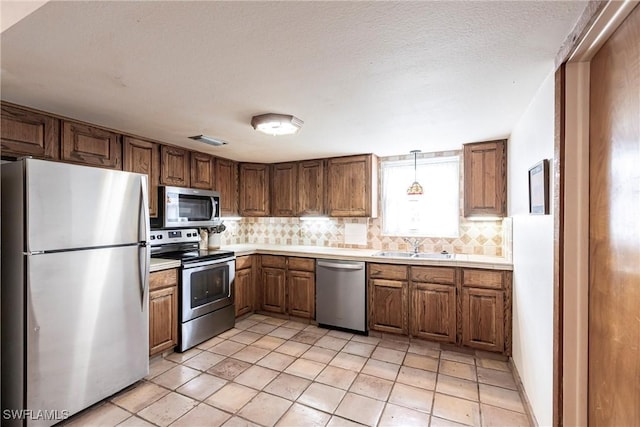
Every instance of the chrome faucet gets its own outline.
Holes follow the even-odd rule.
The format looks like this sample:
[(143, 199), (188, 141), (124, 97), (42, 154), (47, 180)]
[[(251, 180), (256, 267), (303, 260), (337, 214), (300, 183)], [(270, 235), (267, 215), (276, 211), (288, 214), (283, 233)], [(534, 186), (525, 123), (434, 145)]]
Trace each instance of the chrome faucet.
[(420, 246), (425, 239), (412, 238), (408, 238), (404, 237), (403, 240), (408, 243), (412, 246), (413, 252), (415, 254), (417, 254)]

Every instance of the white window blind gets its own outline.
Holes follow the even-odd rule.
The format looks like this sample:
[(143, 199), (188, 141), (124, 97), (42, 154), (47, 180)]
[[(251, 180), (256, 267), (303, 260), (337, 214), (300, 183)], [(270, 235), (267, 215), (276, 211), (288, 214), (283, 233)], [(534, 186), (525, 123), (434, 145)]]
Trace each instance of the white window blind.
[(382, 188), (382, 208), (383, 234), (397, 236), (448, 237), (459, 237), (459, 203), (460, 199), (459, 188), (460, 177), (459, 172), (459, 156), (418, 159), (417, 164), (417, 180), (422, 186), (424, 191), (422, 196), (410, 196), (406, 194), (408, 188), (414, 180), (414, 160), (392, 161), (381, 162)]

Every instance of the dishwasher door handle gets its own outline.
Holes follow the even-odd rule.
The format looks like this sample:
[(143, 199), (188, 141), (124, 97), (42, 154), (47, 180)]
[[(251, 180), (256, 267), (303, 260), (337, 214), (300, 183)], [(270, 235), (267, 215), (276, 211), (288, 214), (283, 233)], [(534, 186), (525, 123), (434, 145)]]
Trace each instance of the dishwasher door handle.
[(317, 266), (348, 270), (361, 270), (364, 268), (364, 264), (350, 264), (336, 263), (321, 261), (317, 261)]

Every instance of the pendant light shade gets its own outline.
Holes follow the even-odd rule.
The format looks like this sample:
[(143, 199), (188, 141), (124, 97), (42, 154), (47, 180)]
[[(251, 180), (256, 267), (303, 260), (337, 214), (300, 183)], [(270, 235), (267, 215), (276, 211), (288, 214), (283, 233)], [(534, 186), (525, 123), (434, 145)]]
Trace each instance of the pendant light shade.
[(414, 181), (407, 190), (407, 195), (412, 196), (423, 195), (423, 188), (417, 180), (417, 154), (421, 150), (412, 150), (410, 153), (414, 154)]

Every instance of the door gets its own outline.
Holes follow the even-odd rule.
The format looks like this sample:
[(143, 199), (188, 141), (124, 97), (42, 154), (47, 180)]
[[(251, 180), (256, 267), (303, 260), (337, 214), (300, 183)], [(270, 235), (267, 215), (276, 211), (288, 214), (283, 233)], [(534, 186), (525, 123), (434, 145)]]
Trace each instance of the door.
[(411, 288), (411, 332), (412, 336), (448, 342), (455, 344), (457, 331), (456, 320), (456, 289), (454, 285), (446, 285), (427, 283), (412, 283)]
[(285, 287), (286, 273), (284, 269), (266, 267), (262, 267), (262, 310), (280, 313), (285, 313)]
[(147, 183), (145, 175), (31, 159), (27, 159), (25, 164), (27, 171), (27, 251), (58, 250), (129, 244), (145, 241), (148, 228), (148, 216), (146, 191)]
[(293, 271), (289, 270), (287, 276), (288, 302), (288, 313), (295, 316), (312, 319), (315, 317), (314, 303), (315, 301), (315, 273), (307, 271)]
[(253, 310), (253, 285), (252, 287), (253, 279), (252, 268), (246, 268), (241, 270), (236, 270), (235, 283), (235, 315), (237, 317), (250, 312)]
[(269, 165), (263, 164), (256, 164), (242, 163), (240, 166), (240, 194), (239, 209), (241, 216), (268, 216), (270, 211), (269, 194)]
[(131, 137), (123, 137), (123, 170), (131, 172), (142, 173), (146, 174), (148, 178), (149, 215), (152, 217), (157, 217), (158, 211), (158, 188), (160, 163), (159, 156), (159, 145), (153, 142), (143, 140)]
[(189, 187), (190, 181), (190, 166), (189, 151), (181, 148), (162, 145), (161, 148), (161, 164), (160, 183), (165, 185), (183, 187)]
[(320, 159), (299, 162), (298, 167), (298, 214), (301, 216), (309, 215), (310, 216), (319, 216), (324, 214), (324, 199), (325, 195), (324, 186), (324, 180), (325, 176), (324, 169), (324, 160)]
[(408, 334), (408, 295), (407, 291), (408, 285), (406, 281), (402, 281), (381, 279), (370, 279), (370, 328), (384, 332), (389, 332), (403, 334)]
[(237, 189), (238, 171), (237, 163), (232, 161), (220, 158), (217, 158), (215, 162), (215, 190), (219, 192), (221, 196), (220, 204), (221, 208), (221, 215), (226, 216), (233, 216), (238, 215), (238, 193)]
[(173, 347), (177, 344), (177, 328), (179, 321), (177, 317), (177, 309), (178, 303), (177, 286), (170, 286), (166, 288), (150, 291), (149, 296), (149, 321), (150, 325), (149, 332), (149, 354), (150, 356)]
[(281, 163), (272, 166), (271, 187), (271, 216), (293, 217), (297, 215), (297, 203), (298, 199), (297, 188), (298, 184), (297, 163)]
[(122, 169), (122, 143), (119, 135), (112, 132), (85, 124), (66, 121), (62, 121), (62, 140), (61, 160), (94, 166), (115, 169)]
[(504, 292), (500, 290), (473, 288), (463, 288), (462, 293), (462, 345), (489, 351), (502, 352), (504, 349)]
[(206, 154), (195, 152), (191, 152), (191, 158), (190, 162), (191, 166), (190, 170), (191, 176), (190, 187), (203, 189), (214, 190), (214, 158)]
[(27, 408), (34, 410), (68, 410), (72, 414), (122, 389), (148, 374), (148, 273), (142, 274), (139, 268), (137, 246), (51, 253), (27, 256), (26, 316), (27, 320), (26, 340), (27, 350)]
[(627, 426), (640, 425), (640, 296), (640, 173), (638, 167), (640, 159), (640, 9), (636, 7), (590, 62), (590, 152), (589, 311), (589, 357), (588, 410), (589, 424), (593, 426), (608, 425)]
[(182, 271), (181, 294), (181, 321), (185, 322), (222, 308), (226, 307), (234, 303), (234, 293), (232, 285), (235, 275), (235, 261), (226, 262), (210, 263), (204, 266), (194, 267), (184, 265)]

